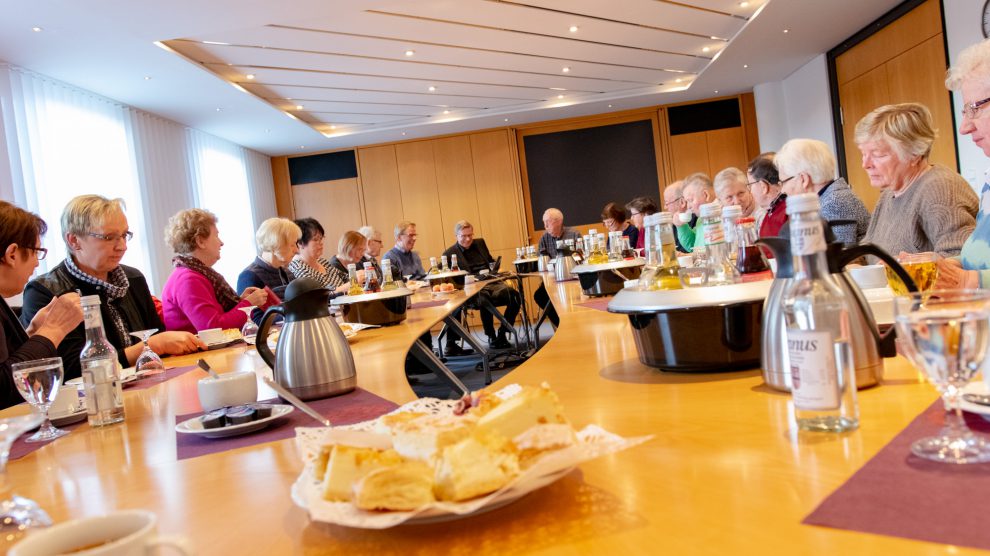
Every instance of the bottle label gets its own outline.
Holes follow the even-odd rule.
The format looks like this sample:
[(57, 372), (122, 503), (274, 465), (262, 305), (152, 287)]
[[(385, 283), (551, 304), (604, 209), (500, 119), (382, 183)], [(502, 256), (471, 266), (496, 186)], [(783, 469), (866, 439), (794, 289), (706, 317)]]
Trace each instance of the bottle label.
[(796, 408), (804, 410), (835, 410), (839, 408), (841, 400), (832, 334), (827, 331), (807, 331), (788, 328), (787, 333), (787, 346), (793, 386), (792, 390), (793, 400)]
[(798, 221), (793, 218), (790, 223), (791, 248), (793, 256), (805, 256), (826, 251), (826, 245), (822, 223), (820, 219), (813, 219), (809, 221)]
[(704, 241), (704, 245), (716, 245), (725, 241), (725, 237), (723, 228), (720, 221), (715, 220), (703, 223), (702, 232)]
[(101, 314), (97, 308), (93, 310), (84, 311), (84, 327), (87, 329), (102, 327), (102, 323)]

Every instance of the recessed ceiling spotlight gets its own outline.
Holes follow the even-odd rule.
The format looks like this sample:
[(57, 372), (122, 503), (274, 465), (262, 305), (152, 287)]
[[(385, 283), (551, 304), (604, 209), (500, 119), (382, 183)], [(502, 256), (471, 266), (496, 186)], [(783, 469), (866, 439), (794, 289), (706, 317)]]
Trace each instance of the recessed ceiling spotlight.
[(221, 112), (223, 111), (222, 107), (217, 107), (216, 110), (217, 112)]
[(743, 67), (745, 69), (747, 69), (749, 67), (748, 64), (744, 64)]
[(723, 40), (719, 38), (720, 37), (715, 36), (711, 36), (710, 39), (713, 40)]
[(305, 147), (306, 146), (302, 145), (298, 148), (303, 149), (305, 149)]
[(503, 118), (505, 119), (502, 121), (507, 122), (509, 121), (509, 118)]
[(411, 57), (415, 55), (415, 51), (413, 50), (406, 50), (404, 54), (405, 54), (406, 57)]
[(332, 130), (334, 130), (338, 127), (335, 125), (330, 125), (330, 129)]
[(34, 27), (32, 27), (32, 31), (38, 33), (36, 32), (40, 32), (44, 29), (43, 28), (36, 26)]
[(150, 76), (144, 76), (144, 80), (150, 80), (153, 78)]
[(433, 92), (434, 92), (438, 89), (436, 87), (431, 85), (431, 86), (428, 87), (428, 91)]
[(676, 80), (675, 78), (675, 82), (679, 83), (683, 81), (682, 80), (681, 78), (677, 78)]
[(295, 108), (297, 110), (303, 110), (304, 108), (304, 106), (302, 105), (296, 105)]
[(559, 99), (563, 99), (564, 97), (564, 95), (560, 94), (561, 95), (557, 95), (558, 100)]
[(789, 29), (783, 29), (783, 33), (789, 33)]
[(570, 72), (570, 68), (565, 66), (565, 67), (562, 68), (562, 72), (564, 73), (568, 73)]
[(569, 32), (572, 33), (577, 33), (580, 27), (576, 26), (573, 25), (569, 27)]
[(704, 52), (708, 52), (710, 51), (710, 47), (706, 47), (708, 46), (702, 48), (703, 53)]
[(253, 74), (247, 74), (246, 77), (249, 80), (251, 80), (255, 79), (256, 76)]
[(401, 135), (404, 136), (406, 135), (406, 132), (402, 132)]
[(749, 2), (745, 1), (739, 2), (739, 7), (744, 8), (748, 7), (749, 6)]
[(718, 90), (714, 90), (714, 93), (717, 94), (720, 92)]
[(449, 110), (445, 110), (444, 109), (443, 114), (449, 114), (450, 112)]
[(612, 108), (613, 106), (614, 105), (610, 104), (609, 103), (608, 108)]

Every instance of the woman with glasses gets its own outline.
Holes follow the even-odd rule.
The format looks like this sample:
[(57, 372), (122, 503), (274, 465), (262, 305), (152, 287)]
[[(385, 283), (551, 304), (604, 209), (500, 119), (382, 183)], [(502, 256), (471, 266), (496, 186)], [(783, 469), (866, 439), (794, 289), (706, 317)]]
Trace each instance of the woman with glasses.
[[(990, 157), (990, 40), (985, 40), (963, 50), (950, 70), (945, 86), (962, 94), (963, 107), (959, 133), (969, 136), (976, 146), (982, 150), (985, 156)], [(938, 275), (935, 288), (990, 288), (990, 198), (990, 173), (988, 173), (980, 190), (980, 209), (976, 216), (975, 228), (964, 243), (958, 257), (941, 259), (938, 263)]]
[(891, 254), (929, 252), (933, 251), (943, 256), (957, 256), (965, 241), (974, 230), (978, 199), (970, 186), (958, 173), (946, 167), (932, 164), (928, 158), (936, 135), (931, 115), (925, 106), (915, 103), (905, 103), (879, 107), (860, 120), (855, 127), (855, 140), (862, 154), (862, 165), (869, 177), (871, 184), (882, 191), (874, 210), (864, 241), (875, 244)]
[(349, 286), (346, 274), (342, 278), (340, 274), (334, 271), (332, 263), (324, 257), (324, 229), (318, 221), (312, 218), (305, 218), (294, 221), (302, 232), (301, 239), (297, 242), (299, 252), (293, 259), (289, 266), (290, 272), (297, 278), (305, 277), (313, 279), (322, 285), (338, 294), (346, 293)]
[(41, 236), (47, 231), (47, 225), (40, 217), (4, 201), (0, 201), (0, 280), (0, 358), (0, 408), (10, 407), (23, 401), (13, 382), (11, 367), (15, 363), (59, 356), (57, 349), (65, 337), (82, 322), (82, 313), (77, 292), (71, 292), (54, 298), (33, 316), (25, 330), (4, 299), (20, 294), (40, 261), (46, 257), (47, 250), (40, 246)]
[[(639, 235), (639, 228), (626, 220), (626, 210), (620, 205), (611, 201), (603, 209), (601, 216), (602, 222), (609, 232), (617, 232), (621, 231), (623, 236), (629, 238), (630, 246), (634, 248), (636, 247)], [(637, 217), (643, 214), (637, 210)]]
[(238, 275), (237, 290), (243, 295), (248, 288), (270, 288), (279, 299), (274, 302), (279, 304), (284, 295), (286, 287), (295, 277), (287, 268), (299, 250), (297, 242), (301, 239), (302, 231), (293, 221), (283, 218), (270, 218), (261, 223), (256, 233), (256, 242), (259, 254), (253, 262)]
[(637, 197), (627, 203), (626, 208), (629, 213), (632, 226), (636, 228), (637, 232), (635, 241), (632, 240), (632, 236), (630, 234), (630, 242), (633, 247), (637, 249), (644, 249), (645, 235), (644, 231), (644, 217), (658, 212), (658, 208), (656, 202), (648, 197)]
[[(187, 332), (167, 332), (157, 312), (145, 277), (137, 269), (120, 264), (133, 235), (129, 230), (122, 200), (105, 198), (97, 195), (82, 195), (71, 200), (62, 213), (61, 224), (68, 257), (49, 272), (28, 283), (25, 289), (21, 322), (26, 326), (55, 298), (76, 291), (82, 296), (97, 295), (101, 298), (100, 308), (107, 339), (116, 348), (121, 366), (132, 366), (144, 347), (130, 332), (152, 329), (160, 330), (148, 342), (150, 348), (160, 355), (182, 354), (207, 348), (196, 336)], [(65, 337), (57, 349), (62, 357), (66, 380), (81, 376), (79, 357), (86, 340), (84, 327), (80, 325)]]
[(168, 330), (184, 330), (190, 332), (215, 328), (242, 328), (248, 316), (240, 308), (254, 306), (262, 310), (273, 304), (266, 290), (259, 288), (249, 288), (239, 296), (219, 272), (212, 268), (220, 260), (223, 243), (219, 238), (216, 215), (203, 209), (188, 209), (179, 212), (170, 218), (165, 230), (165, 240), (175, 253), (172, 262), (175, 269), (166, 282), (162, 292), (163, 319)]

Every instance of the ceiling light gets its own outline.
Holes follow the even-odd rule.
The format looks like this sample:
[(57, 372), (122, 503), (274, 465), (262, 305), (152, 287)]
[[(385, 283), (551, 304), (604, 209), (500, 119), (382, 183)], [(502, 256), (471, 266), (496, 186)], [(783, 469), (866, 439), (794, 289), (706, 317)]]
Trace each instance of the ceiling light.
[(783, 33), (787, 34), (785, 33), (789, 33), (789, 29), (785, 29), (784, 28)]
[(248, 80), (252, 80), (255, 79), (255, 75), (253, 74), (247, 74), (246, 77)]
[(410, 57), (414, 56), (415, 52), (414, 50), (406, 50), (404, 54), (405, 54), (406, 57)]
[(715, 36), (711, 36), (710, 39), (713, 40), (723, 40), (721, 39), (720, 38)]
[(144, 80), (150, 80), (153, 78), (150, 76), (144, 76)]
[(608, 108), (612, 108), (613, 106), (614, 105), (610, 104), (609, 103)]
[(436, 87), (431, 85), (431, 86), (428, 87), (428, 90), (431, 92), (435, 92), (437, 90)]
[(677, 78), (676, 80), (675, 78), (675, 82), (679, 83), (683, 81), (682, 80), (681, 78)]
[(332, 130), (334, 130), (338, 127), (335, 125), (330, 125), (330, 129)]
[(706, 46), (707, 47), (703, 47), (702, 50), (704, 52), (709, 52), (710, 50), (710, 48)]
[(298, 148), (303, 149), (305, 149), (305, 147), (306, 146), (302, 145)]
[(745, 1), (739, 2), (739, 7), (744, 8), (748, 7), (749, 6), (749, 2)]
[(406, 135), (406, 132), (402, 132), (401, 135), (404, 136)]
[(744, 64), (743, 67), (745, 69), (749, 67), (748, 64)]
[(562, 95), (557, 95), (558, 100), (559, 99), (563, 99), (564, 97), (564, 95), (560, 94)]
[(38, 33), (36, 32), (41, 32), (43, 29), (41, 27), (35, 26), (36, 27), (32, 27), (32, 31)]
[(580, 27), (576, 26), (573, 25), (569, 27), (569, 32), (572, 33), (577, 33)]
[(714, 90), (714, 93), (717, 94), (720, 92), (718, 90)]
[(304, 108), (304, 106), (302, 105), (296, 105), (295, 108), (297, 110), (303, 110)]
[(217, 107), (216, 110), (218, 112), (222, 112), (222, 107)]
[(218, 45), (229, 45), (230, 43), (215, 41), (204, 41), (206, 40), (202, 41), (203, 44)]
[(450, 112), (449, 110), (445, 110), (444, 109), (443, 114), (449, 114)]
[(566, 73), (570, 72), (570, 68), (565, 66), (565, 67), (562, 68), (562, 72)]

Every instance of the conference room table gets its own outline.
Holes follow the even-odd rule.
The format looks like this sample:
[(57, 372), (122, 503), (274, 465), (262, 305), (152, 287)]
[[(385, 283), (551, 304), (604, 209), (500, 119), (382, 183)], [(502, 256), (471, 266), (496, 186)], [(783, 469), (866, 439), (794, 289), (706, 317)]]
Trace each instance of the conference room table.
[[(149, 389), (125, 393), (126, 422), (105, 428), (82, 427), (9, 465), (8, 478), (15, 491), (38, 502), (56, 522), (121, 509), (144, 508), (159, 515), (161, 532), (186, 535), (200, 554), (507, 554), (512, 553), (607, 554), (967, 554), (969, 549), (802, 524), (801, 520), (938, 397), (904, 358), (887, 359), (883, 385), (860, 392), (861, 427), (844, 435), (799, 433), (792, 423), (790, 395), (766, 388), (758, 370), (701, 374), (661, 372), (640, 363), (626, 317), (586, 306), (577, 281), (557, 283), (548, 275), (543, 280), (560, 317), (559, 329), (541, 350), (493, 385), (547, 383), (558, 393), (567, 415), (578, 429), (592, 423), (625, 437), (653, 435), (653, 439), (632, 449), (585, 463), (556, 482), (500, 509), (444, 523), (400, 526), (385, 530), (354, 529), (314, 522), (290, 500), (290, 487), (303, 468), (293, 438), (177, 461), (175, 416), (200, 411), (195, 386), (202, 374), (195, 370)], [(416, 399), (404, 375), (403, 359), (416, 337), (460, 306), (482, 284), (472, 284), (442, 305), (410, 310), (406, 321), (395, 326), (361, 331), (352, 346), (360, 387), (399, 404)], [(270, 372), (252, 347), (240, 346), (202, 355), (218, 371), (248, 370)], [(201, 355), (168, 358), (168, 366), (192, 365)], [(262, 384), (260, 399), (274, 396)], [(3, 411), (7, 415), (27, 410), (21, 406)]]

